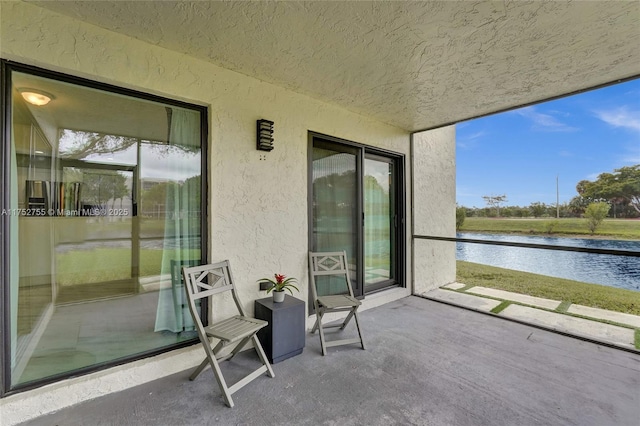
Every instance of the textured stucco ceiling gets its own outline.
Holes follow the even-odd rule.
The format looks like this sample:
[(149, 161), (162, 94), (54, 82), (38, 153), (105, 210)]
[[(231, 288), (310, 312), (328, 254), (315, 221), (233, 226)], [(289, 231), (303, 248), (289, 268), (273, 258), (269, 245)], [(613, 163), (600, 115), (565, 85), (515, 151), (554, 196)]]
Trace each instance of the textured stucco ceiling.
[(331, 2), (103, 1), (36, 1), (31, 3), (131, 37), (206, 60), (226, 68), (335, 104), (411, 131), (430, 128), (538, 101), (630, 77), (640, 75), (640, 1), (541, 2), (537, 1)]

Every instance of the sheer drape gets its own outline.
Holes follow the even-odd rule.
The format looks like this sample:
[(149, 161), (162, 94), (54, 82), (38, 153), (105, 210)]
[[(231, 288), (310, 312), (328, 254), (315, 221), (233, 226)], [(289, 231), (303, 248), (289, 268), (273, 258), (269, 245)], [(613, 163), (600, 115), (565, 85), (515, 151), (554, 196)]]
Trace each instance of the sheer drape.
[[(172, 263), (193, 262), (199, 263), (200, 257), (199, 247), (200, 223), (200, 155), (195, 159), (198, 163), (185, 166), (199, 173), (183, 182), (173, 182), (167, 186), (164, 232), (164, 242), (161, 272), (162, 276), (173, 276), (170, 285), (164, 283), (160, 289), (156, 320), (155, 331), (164, 331), (179, 332), (193, 330), (194, 324), (187, 307), (185, 290), (181, 281), (181, 274), (172, 273)], [(176, 156), (181, 152), (193, 153), (200, 150), (200, 117), (198, 112), (176, 108), (167, 108), (170, 122), (169, 131), (169, 145), (175, 149), (168, 151)], [(180, 162), (175, 162), (175, 167), (179, 167)]]
[[(356, 172), (356, 155), (349, 153), (344, 153), (322, 148), (314, 147), (313, 152), (313, 226), (314, 242), (313, 246), (315, 251), (339, 251), (346, 250), (349, 263), (355, 265), (357, 242), (357, 222), (358, 196)], [(346, 280), (331, 276), (317, 278), (319, 295), (334, 294), (342, 293), (347, 291)], [(351, 272), (352, 283), (356, 279), (354, 266)]]
[(389, 177), (391, 171), (389, 163), (372, 160), (365, 160), (364, 195), (365, 224), (364, 229), (365, 273), (365, 284), (372, 284), (378, 281), (391, 278), (390, 272), (391, 264), (391, 248), (390, 244), (391, 224)]

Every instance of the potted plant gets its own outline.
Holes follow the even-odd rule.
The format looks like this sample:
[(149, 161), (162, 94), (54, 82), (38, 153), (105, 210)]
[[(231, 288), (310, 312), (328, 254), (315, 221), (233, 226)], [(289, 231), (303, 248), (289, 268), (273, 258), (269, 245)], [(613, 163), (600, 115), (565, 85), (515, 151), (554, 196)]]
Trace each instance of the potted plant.
[(285, 275), (274, 273), (274, 279), (267, 278), (263, 278), (258, 281), (267, 281), (272, 285), (267, 289), (267, 293), (272, 292), (273, 296), (273, 300), (276, 304), (284, 301), (285, 290), (286, 290), (293, 295), (292, 289), (299, 291), (295, 284), (297, 282), (296, 278), (291, 277), (287, 278)]

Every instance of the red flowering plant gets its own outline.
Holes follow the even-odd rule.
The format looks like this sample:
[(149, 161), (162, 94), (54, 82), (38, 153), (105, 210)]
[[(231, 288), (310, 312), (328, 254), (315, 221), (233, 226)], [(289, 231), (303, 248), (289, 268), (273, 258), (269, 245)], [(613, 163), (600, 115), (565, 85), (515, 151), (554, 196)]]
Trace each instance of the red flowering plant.
[(293, 296), (292, 288), (299, 291), (295, 284), (297, 282), (296, 278), (291, 277), (287, 278), (285, 275), (274, 273), (274, 279), (267, 278), (263, 278), (258, 281), (266, 281), (270, 283), (271, 287), (267, 289), (267, 293), (272, 291), (281, 292), (285, 290), (289, 291)]

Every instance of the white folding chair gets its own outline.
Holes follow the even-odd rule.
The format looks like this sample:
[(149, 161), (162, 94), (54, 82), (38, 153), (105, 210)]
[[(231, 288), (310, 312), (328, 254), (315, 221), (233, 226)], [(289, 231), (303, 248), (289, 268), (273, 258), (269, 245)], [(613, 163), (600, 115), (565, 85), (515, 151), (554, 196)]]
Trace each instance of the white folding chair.
[[(316, 321), (311, 332), (319, 331), (322, 353), (326, 356), (326, 347), (358, 343), (365, 349), (357, 311), (362, 302), (355, 298), (350, 280), (346, 252), (309, 252), (309, 265), (311, 288), (316, 316)], [(359, 338), (326, 341), (324, 332), (326, 328), (338, 328), (343, 331), (352, 318), (354, 318)], [(323, 325), (323, 315), (332, 312), (348, 312), (347, 316), (341, 324)], [(338, 280), (338, 285), (330, 280)]]
[[(194, 380), (203, 370), (206, 366), (210, 365), (227, 405), (232, 408), (234, 404), (231, 395), (261, 375), (266, 372), (271, 378), (275, 375), (256, 334), (262, 328), (267, 326), (267, 322), (247, 316), (238, 297), (228, 260), (219, 263), (182, 268), (189, 306), (200, 340), (205, 349), (206, 357), (198, 367), (194, 370), (189, 379)], [(262, 363), (260, 367), (232, 385), (228, 385), (219, 366), (219, 362), (233, 358), (251, 339)], [(231, 292), (233, 299), (238, 311), (239, 315), (219, 321), (207, 327), (203, 326), (197, 307), (196, 302), (204, 298), (210, 298), (225, 292)], [(235, 345), (232, 351), (226, 355), (220, 355), (221, 350), (230, 345)], [(209, 338), (219, 339), (219, 343), (213, 349)]]

